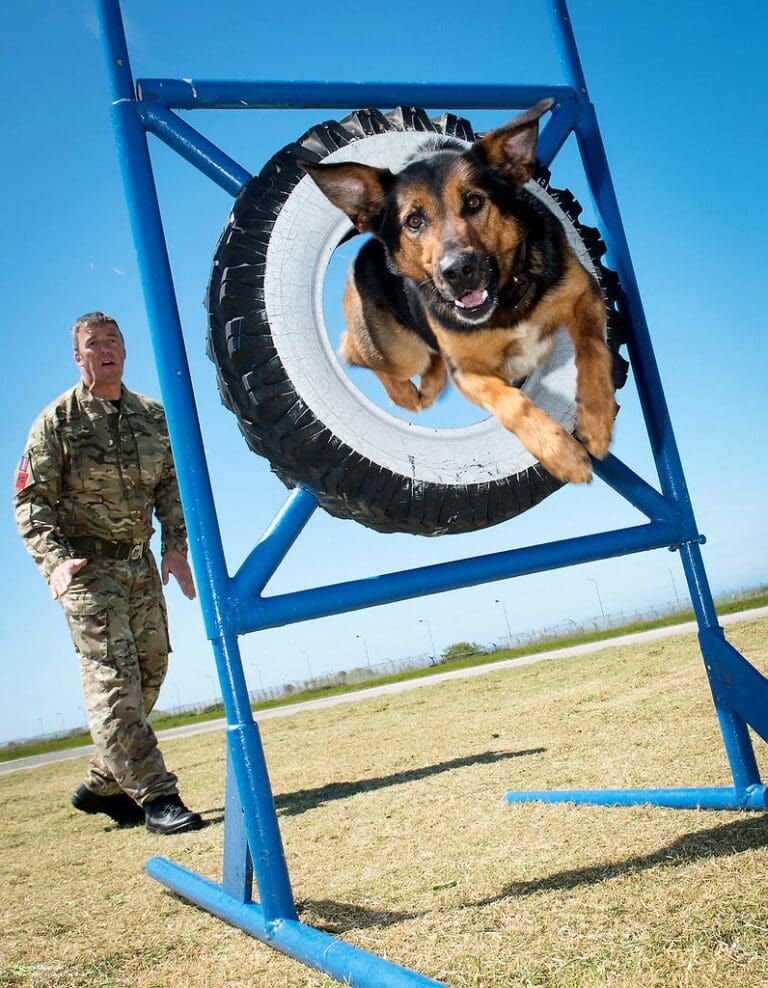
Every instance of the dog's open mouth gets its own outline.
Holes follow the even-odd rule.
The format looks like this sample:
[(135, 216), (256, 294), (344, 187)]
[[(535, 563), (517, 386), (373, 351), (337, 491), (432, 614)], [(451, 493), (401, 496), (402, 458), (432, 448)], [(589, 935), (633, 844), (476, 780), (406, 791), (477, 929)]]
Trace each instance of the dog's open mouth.
[(460, 298), (456, 300), (455, 305), (460, 308), (471, 312), (481, 308), (489, 298), (489, 294), (487, 289), (469, 291)]
[(455, 315), (464, 321), (475, 322), (483, 320), (492, 312), (496, 305), (496, 296), (490, 284), (487, 288), (473, 290), (465, 293), (451, 303)]

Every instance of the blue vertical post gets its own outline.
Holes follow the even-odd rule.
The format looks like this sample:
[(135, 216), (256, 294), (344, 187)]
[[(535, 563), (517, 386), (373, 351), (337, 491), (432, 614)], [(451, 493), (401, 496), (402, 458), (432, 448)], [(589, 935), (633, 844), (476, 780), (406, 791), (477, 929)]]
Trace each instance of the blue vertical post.
[(297, 919), (296, 911), (259, 729), (253, 719), (237, 639), (234, 635), (226, 635), (212, 641), (227, 717), (227, 744), (231, 767), (240, 797), (247, 837), (262, 910), (268, 924), (280, 919)]
[(295, 908), (258, 729), (253, 720), (237, 639), (228, 632), (232, 623), (230, 581), (228, 576), (181, 327), (145, 131), (137, 113), (133, 81), (118, 0), (96, 0), (104, 37), (112, 98), (112, 115), (162, 394), (166, 408), (192, 551), (192, 557), (208, 636), (212, 640), (228, 724), (228, 744), (240, 793), (252, 792), (254, 798), (244, 801), (245, 821), (265, 918), (268, 924), (281, 917), (296, 919)]
[(222, 876), (222, 889), (240, 903), (252, 903), (253, 864), (249, 849), (242, 805), (234, 772), (231, 752), (227, 750), (224, 833)]
[(566, 79), (576, 92), (579, 106), (575, 132), (591, 193), (599, 214), (603, 221), (601, 228), (611, 262), (616, 267), (626, 300), (632, 327), (628, 348), (642, 408), (663, 490), (687, 512), (691, 525), (690, 536), (696, 536), (695, 524), (662, 384), (654, 354), (643, 306), (595, 110), (589, 95), (565, 0), (553, 0), (550, 11), (561, 60)]
[(227, 623), (226, 602), (227, 572), (183, 338), (145, 131), (137, 115), (133, 81), (118, 0), (96, 0), (105, 44), (112, 101), (111, 113), (157, 367), (161, 390), (167, 416), (193, 554), (193, 563), (208, 633), (214, 633)]
[(744, 720), (720, 703), (713, 664), (706, 661), (710, 635), (722, 636), (698, 545), (700, 539), (646, 319), (594, 106), (590, 101), (584, 74), (565, 0), (554, 0), (549, 8), (566, 80), (575, 90), (580, 107), (575, 132), (593, 198), (604, 225), (603, 233), (611, 261), (616, 267), (627, 302), (632, 330), (628, 344), (628, 349), (661, 486), (666, 496), (679, 507), (687, 537), (680, 545), (683, 566), (700, 631), (700, 641), (730, 767), (736, 786), (753, 784), (760, 781), (751, 740)]
[(731, 659), (723, 647), (724, 633), (718, 622), (699, 544), (691, 542), (680, 546), (681, 559), (688, 583), (699, 629), (699, 641), (709, 681), (712, 689), (716, 712), (735, 787), (745, 788), (759, 784), (761, 779), (752, 742), (747, 725), (742, 717), (728, 706), (719, 696), (720, 667), (727, 669)]

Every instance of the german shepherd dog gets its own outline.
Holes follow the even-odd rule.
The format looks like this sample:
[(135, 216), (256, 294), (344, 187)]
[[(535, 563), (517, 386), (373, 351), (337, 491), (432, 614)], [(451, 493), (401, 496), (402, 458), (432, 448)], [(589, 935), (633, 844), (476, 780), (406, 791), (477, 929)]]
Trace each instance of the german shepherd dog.
[[(607, 455), (615, 413), (610, 354), (605, 342), (606, 312), (599, 284), (577, 259), (557, 218), (524, 186), (533, 174), (539, 119), (553, 103), (546, 99), (468, 147), (451, 138), (435, 138), (409, 159), (399, 173), (358, 163), (302, 164), (327, 198), (349, 216), (357, 230), (375, 234), (356, 257), (344, 293), (345, 330), (339, 353), (348, 364), (372, 369), (395, 404), (414, 412), (430, 406), (445, 387), (448, 373), (467, 399), (491, 412), (554, 476), (562, 481), (587, 482), (591, 477), (590, 454), (601, 459)], [(551, 355), (557, 330), (565, 325), (574, 344), (577, 373), (577, 441), (523, 394), (517, 385)]]

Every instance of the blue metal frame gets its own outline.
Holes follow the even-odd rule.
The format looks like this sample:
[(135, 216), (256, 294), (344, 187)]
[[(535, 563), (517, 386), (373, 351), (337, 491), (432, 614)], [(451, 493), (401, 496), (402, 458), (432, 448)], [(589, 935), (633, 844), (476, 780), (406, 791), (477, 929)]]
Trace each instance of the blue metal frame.
[[(300, 923), (297, 916), (258, 727), (253, 720), (237, 637), (248, 632), (452, 589), (665, 546), (679, 550), (699, 626), (699, 638), (734, 783), (733, 787), (684, 789), (516, 792), (506, 794), (507, 801), (570, 801), (608, 805), (652, 804), (685, 808), (766, 809), (768, 797), (758, 771), (747, 724), (768, 742), (768, 682), (727, 642), (719, 626), (699, 549), (702, 540), (695, 522), (594, 109), (589, 97), (565, 2), (556, 0), (549, 6), (567, 85), (461, 85), (390, 83), (143, 80), (134, 86), (118, 0), (96, 0), (110, 79), (113, 120), (162, 393), (168, 417), (206, 631), (212, 643), (226, 713), (228, 754), (223, 881), (220, 886), (160, 857), (149, 860), (146, 871), (169, 888), (303, 962), (359, 988), (439, 984)], [(571, 132), (576, 137), (611, 264), (618, 271), (626, 298), (631, 331), (628, 349), (659, 479), (660, 492), (613, 456), (594, 464), (595, 474), (649, 518), (639, 526), (265, 598), (262, 591), (317, 507), (312, 491), (297, 488), (234, 576), (227, 569), (190, 376), (146, 136), (149, 131), (234, 197), (251, 175), (177, 115), (173, 109), (220, 108), (350, 108), (407, 104), (460, 109), (523, 108), (548, 95), (556, 101), (537, 148), (542, 163), (550, 164)], [(252, 879), (256, 880), (260, 901), (252, 901)]]

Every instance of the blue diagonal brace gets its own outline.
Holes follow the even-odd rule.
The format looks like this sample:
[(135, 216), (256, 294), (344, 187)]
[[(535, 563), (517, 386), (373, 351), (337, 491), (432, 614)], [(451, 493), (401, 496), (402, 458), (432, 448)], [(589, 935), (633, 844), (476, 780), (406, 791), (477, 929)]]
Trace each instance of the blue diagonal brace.
[(612, 453), (603, 460), (592, 459), (594, 474), (652, 520), (664, 521), (669, 524), (680, 524), (682, 520), (679, 508), (671, 501), (636, 474)]
[(139, 101), (136, 105), (136, 111), (146, 130), (152, 133), (215, 183), (234, 197), (251, 177), (250, 173), (222, 151), (219, 147), (168, 109), (161, 106)]
[(573, 131), (578, 114), (578, 105), (571, 99), (564, 104), (555, 106), (552, 111), (551, 117), (543, 128), (537, 144), (536, 154), (539, 161), (545, 166), (549, 167), (567, 139)]
[(768, 742), (768, 680), (735, 649), (724, 637), (721, 630), (703, 630), (699, 636), (702, 651), (712, 690), (716, 703), (725, 706), (738, 715), (751, 726), (762, 739)]

